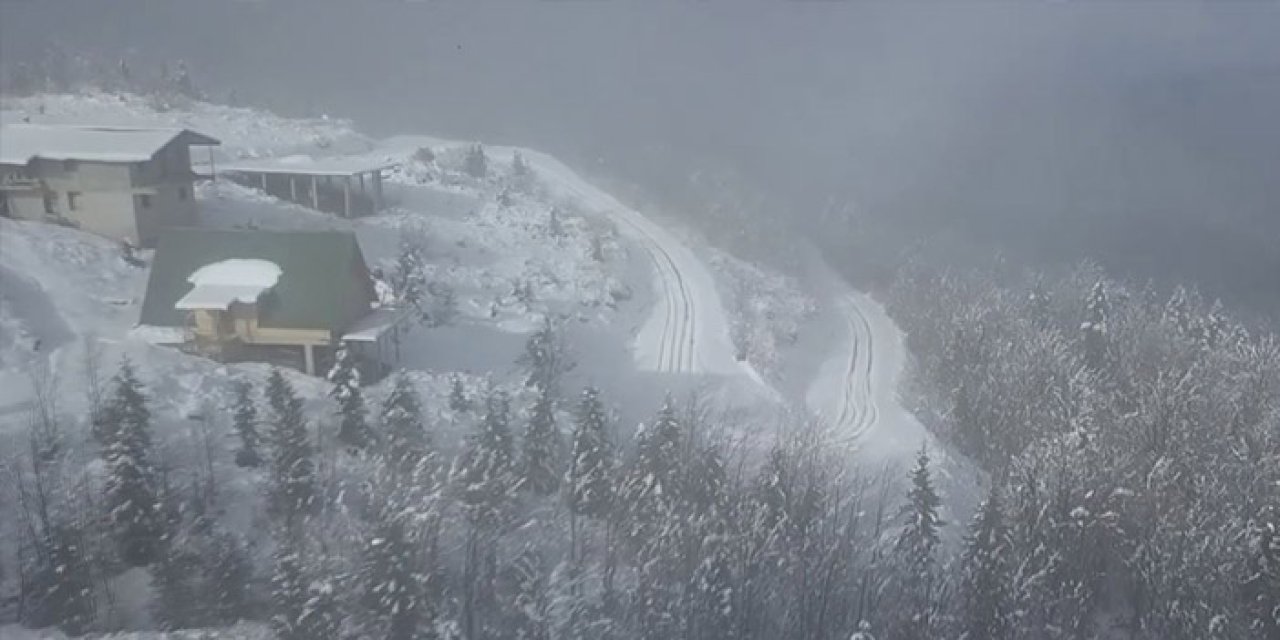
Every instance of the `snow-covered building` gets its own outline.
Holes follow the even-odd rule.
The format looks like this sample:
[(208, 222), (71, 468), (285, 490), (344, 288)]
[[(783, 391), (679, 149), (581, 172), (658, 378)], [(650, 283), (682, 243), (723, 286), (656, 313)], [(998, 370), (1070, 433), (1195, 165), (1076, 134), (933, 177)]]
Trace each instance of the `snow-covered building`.
[(311, 374), (327, 370), (339, 345), (346, 343), (373, 377), (385, 372), (397, 354), (402, 314), (379, 304), (375, 286), (354, 233), (334, 231), (294, 231), (171, 229), (161, 233), (152, 265), (137, 334), (157, 343), (174, 345), (222, 361), (262, 361), (293, 367)]
[(377, 158), (343, 157), (314, 158), (300, 155), (277, 158), (249, 159), (226, 164), (221, 168), (224, 174), (248, 186), (259, 188), (269, 194), (320, 211), (332, 213), (349, 218), (354, 216), (371, 215), (385, 207), (382, 171), (396, 166)]
[(195, 225), (196, 205), (192, 188), (195, 175), (191, 167), (190, 146), (218, 146), (219, 140), (186, 129), (167, 129), (13, 124), (0, 127), (0, 213), (15, 218), (65, 224), (110, 237), (152, 247), (161, 229), (171, 226)]

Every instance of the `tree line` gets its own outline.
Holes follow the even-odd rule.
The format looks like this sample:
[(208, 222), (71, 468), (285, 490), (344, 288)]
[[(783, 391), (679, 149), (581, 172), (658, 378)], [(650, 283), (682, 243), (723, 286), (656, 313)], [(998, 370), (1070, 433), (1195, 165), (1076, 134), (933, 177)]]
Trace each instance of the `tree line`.
[(914, 359), (912, 372), (926, 422), (949, 443), (979, 462), (995, 478), (993, 496), (981, 514), (984, 535), (999, 551), (972, 580), (988, 587), (968, 592), (1000, 597), (981, 608), (990, 621), (969, 637), (1093, 637), (1113, 627), (1133, 638), (1280, 638), (1280, 382), (1280, 345), (1273, 334), (1247, 327), (1184, 287), (1165, 293), (1108, 279), (1098, 267), (1086, 264), (1062, 274), (1012, 274), (996, 269), (950, 272), (915, 263), (904, 268), (887, 296), (889, 310), (905, 330)]

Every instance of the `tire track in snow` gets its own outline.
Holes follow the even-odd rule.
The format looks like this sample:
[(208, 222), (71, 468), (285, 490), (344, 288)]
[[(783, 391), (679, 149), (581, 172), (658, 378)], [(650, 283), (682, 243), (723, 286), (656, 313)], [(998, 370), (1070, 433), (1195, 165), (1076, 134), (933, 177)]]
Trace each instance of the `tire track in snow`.
[[(658, 371), (668, 373), (698, 373), (703, 368), (716, 368), (715, 363), (710, 366), (699, 357), (699, 296), (694, 294), (688, 277), (672, 253), (685, 249), (666, 238), (657, 237), (647, 221), (636, 220), (641, 215), (627, 209), (609, 197), (583, 183), (577, 175), (549, 156), (526, 150), (525, 157), (537, 160), (537, 169), (546, 176), (553, 177), (563, 191), (584, 203), (603, 212), (616, 222), (627, 227), (647, 254), (661, 283), (665, 310), (660, 333), (657, 340), (657, 357), (654, 366)], [(727, 326), (723, 331), (727, 342)]]
[(874, 384), (875, 358), (875, 347), (873, 331), (869, 322), (854, 296), (846, 294), (836, 299), (835, 306), (843, 320), (848, 335), (849, 351), (834, 374), (840, 377), (834, 381), (839, 390), (829, 399), (820, 396), (810, 398), (811, 408), (821, 416), (832, 416), (831, 427), (838, 432), (837, 439), (843, 443), (852, 443), (877, 424), (880, 416), (880, 409), (876, 398), (878, 390)]

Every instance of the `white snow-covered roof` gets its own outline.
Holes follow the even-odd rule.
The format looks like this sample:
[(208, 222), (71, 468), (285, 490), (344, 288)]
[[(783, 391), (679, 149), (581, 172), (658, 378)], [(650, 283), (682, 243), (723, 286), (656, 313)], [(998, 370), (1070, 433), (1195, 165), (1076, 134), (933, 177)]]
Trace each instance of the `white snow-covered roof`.
[(194, 286), (191, 291), (176, 302), (174, 308), (182, 310), (228, 310), (233, 302), (255, 303), (260, 295), (276, 285), (283, 272), (279, 266), (267, 260), (234, 258), (202, 266), (187, 278)]
[(373, 311), (353, 324), (341, 338), (342, 341), (351, 342), (375, 342), (385, 333), (393, 328), (405, 318), (404, 310), (382, 307)]
[(180, 137), (188, 145), (218, 145), (219, 140), (185, 129), (168, 129), (17, 124), (0, 125), (0, 164), (17, 164), (24, 165), (37, 158), (56, 161), (71, 160), (110, 162), (142, 162), (151, 158), (162, 148)]
[(247, 159), (220, 164), (220, 170), (235, 172), (331, 176), (349, 176), (377, 171), (394, 167), (396, 163), (373, 157), (363, 156), (331, 157), (315, 157), (304, 155), (294, 155), (274, 158)]

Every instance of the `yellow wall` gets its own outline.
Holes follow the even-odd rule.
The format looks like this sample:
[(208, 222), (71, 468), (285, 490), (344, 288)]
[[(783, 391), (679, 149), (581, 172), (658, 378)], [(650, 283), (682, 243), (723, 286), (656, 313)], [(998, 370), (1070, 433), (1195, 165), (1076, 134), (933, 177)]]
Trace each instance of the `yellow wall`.
[[(277, 328), (266, 328), (258, 326), (256, 316), (251, 305), (233, 305), (233, 311), (229, 312), (198, 310), (193, 312), (195, 323), (194, 330), (199, 338), (219, 340), (233, 338), (247, 344), (274, 345), (328, 345), (331, 341), (330, 332), (324, 330)], [(220, 331), (226, 328), (219, 324), (223, 313), (231, 313), (230, 334), (222, 334)]]

